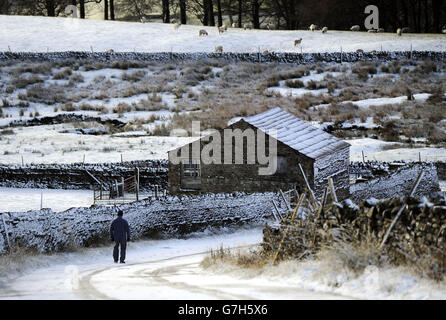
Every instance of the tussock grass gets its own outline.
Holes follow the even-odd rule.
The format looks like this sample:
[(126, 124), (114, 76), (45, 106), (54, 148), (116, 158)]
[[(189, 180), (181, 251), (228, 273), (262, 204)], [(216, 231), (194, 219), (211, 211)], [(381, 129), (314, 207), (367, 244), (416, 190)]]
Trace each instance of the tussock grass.
[(272, 257), (258, 249), (252, 248), (248, 250), (237, 249), (233, 249), (225, 248), (223, 246), (216, 250), (210, 250), (209, 255), (204, 258), (200, 264), (201, 268), (207, 269), (215, 265), (222, 264), (227, 264), (232, 265), (243, 268), (248, 268), (259, 269), (270, 263)]

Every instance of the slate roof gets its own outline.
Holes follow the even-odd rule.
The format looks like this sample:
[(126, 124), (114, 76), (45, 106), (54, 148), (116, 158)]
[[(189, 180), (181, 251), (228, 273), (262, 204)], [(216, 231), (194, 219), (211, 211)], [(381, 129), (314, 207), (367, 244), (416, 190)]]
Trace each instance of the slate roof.
[(279, 141), (310, 158), (315, 159), (325, 155), (350, 146), (351, 145), (327, 133), (322, 130), (311, 125), (307, 122), (298, 118), (278, 107), (250, 117), (245, 117), (241, 119), (255, 127), (266, 133), (272, 129), (278, 130), (275, 138)]

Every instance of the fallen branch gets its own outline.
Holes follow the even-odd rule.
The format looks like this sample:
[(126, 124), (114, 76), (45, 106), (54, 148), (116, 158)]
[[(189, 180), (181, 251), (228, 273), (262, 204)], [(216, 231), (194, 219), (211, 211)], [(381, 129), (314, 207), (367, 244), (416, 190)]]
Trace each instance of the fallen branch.
[(412, 186), (408, 195), (405, 202), (404, 202), (386, 233), (384, 238), (379, 248), (380, 249), (382, 249), (389, 237), (392, 230), (396, 223), (399, 219), (402, 213), (407, 205), (407, 199), (413, 196), (425, 172), (421, 171), (418, 176), (415, 182)]
[(298, 203), (291, 216), (291, 219), (289, 224), (285, 230), (282, 238), (280, 242), (277, 250), (273, 258), (272, 264), (273, 263), (274, 264), (279, 254), (288, 232), (288, 230), (292, 222), (293, 222), (298, 210), (303, 202), (303, 201), (305, 197), (305, 193), (302, 193), (300, 197)]

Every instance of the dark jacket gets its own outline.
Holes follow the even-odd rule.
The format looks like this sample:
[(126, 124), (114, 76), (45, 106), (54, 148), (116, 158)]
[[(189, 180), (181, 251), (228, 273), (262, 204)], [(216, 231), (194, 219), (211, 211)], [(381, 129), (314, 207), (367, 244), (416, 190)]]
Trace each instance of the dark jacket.
[(129, 225), (127, 221), (121, 217), (118, 216), (112, 223), (110, 228), (110, 232), (111, 240), (114, 241), (130, 241), (130, 232)]

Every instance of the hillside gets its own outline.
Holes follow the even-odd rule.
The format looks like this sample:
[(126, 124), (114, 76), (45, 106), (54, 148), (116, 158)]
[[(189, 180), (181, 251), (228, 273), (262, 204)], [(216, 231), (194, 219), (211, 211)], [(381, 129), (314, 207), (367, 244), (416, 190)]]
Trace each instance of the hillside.
[[(370, 34), (365, 32), (333, 31), (323, 34), (319, 31), (279, 31), (230, 29), (220, 36), (216, 27), (207, 27), (185, 25), (174, 31), (173, 24), (121, 22), (116, 21), (86, 20), (67, 18), (33, 17), (27, 16), (6, 16), (0, 15), (0, 51), (24, 51), (29, 52), (66, 51), (102, 51), (112, 49), (117, 52), (211, 52), (215, 50), (215, 46), (222, 45), (225, 52), (256, 52), (265, 50), (279, 52), (328, 52), (336, 52), (341, 50), (341, 45), (344, 52), (360, 49), (367, 51), (401, 51), (410, 50), (411, 46), (415, 50), (446, 51), (446, 35), (436, 34), (406, 34), (402, 37), (389, 33)], [(207, 30), (209, 37), (199, 37), (197, 32), (201, 29)], [(303, 38), (302, 47), (298, 46), (294, 47), (294, 39)]]

